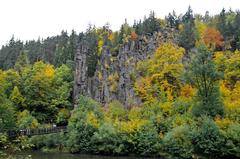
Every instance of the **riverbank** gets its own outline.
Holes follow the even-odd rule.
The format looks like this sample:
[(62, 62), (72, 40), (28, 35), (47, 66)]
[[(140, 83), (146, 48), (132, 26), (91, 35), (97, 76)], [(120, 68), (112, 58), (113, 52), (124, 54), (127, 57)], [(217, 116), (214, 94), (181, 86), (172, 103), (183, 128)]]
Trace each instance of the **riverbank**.
[(34, 151), (28, 151), (26, 152), (22, 152), (16, 155), (12, 155), (15, 157), (28, 157), (28, 156), (32, 159), (80, 159), (78, 158), (83, 159), (164, 159), (159, 157), (157, 158), (150, 157), (146, 157), (128, 156), (108, 156), (96, 155), (78, 154), (73, 154), (61, 152), (61, 153), (54, 152), (50, 152)]

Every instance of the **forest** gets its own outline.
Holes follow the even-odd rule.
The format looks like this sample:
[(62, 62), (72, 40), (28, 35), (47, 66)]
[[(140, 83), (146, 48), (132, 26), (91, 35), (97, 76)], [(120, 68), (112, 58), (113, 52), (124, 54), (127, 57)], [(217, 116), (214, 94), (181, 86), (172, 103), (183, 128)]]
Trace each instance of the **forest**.
[[(2, 46), (0, 53), (0, 158), (13, 158), (12, 154), (22, 151), (39, 150), (46, 152), (57, 152), (80, 153), (121, 156), (132, 155), (171, 158), (240, 158), (240, 11), (222, 10), (218, 15), (211, 15), (207, 11), (205, 15), (194, 14), (190, 6), (185, 14), (178, 15), (174, 11), (162, 19), (156, 17), (153, 11), (141, 20), (137, 20), (130, 26), (126, 19), (119, 31), (112, 31), (109, 24), (102, 27), (98, 27), (90, 25), (85, 32), (78, 33), (73, 30), (70, 34), (63, 30), (60, 35), (37, 40), (23, 41), (12, 37), (8, 43)], [(105, 64), (99, 62), (103, 48), (109, 48), (111, 56), (116, 57), (123, 45), (160, 32), (166, 32), (172, 35), (174, 39), (166, 39), (160, 43), (153, 53), (143, 60), (139, 60), (131, 73), (132, 85), (134, 92), (140, 101), (138, 104), (130, 103), (126, 106), (118, 100), (113, 100), (108, 103), (103, 103), (84, 95), (80, 95), (75, 103), (73, 96), (74, 74), (76, 69), (75, 56), (79, 43), (86, 42), (89, 47), (87, 54), (87, 76), (93, 77), (98, 66)], [(54, 124), (61, 126), (67, 126), (67, 132), (29, 137), (24, 135), (11, 138), (6, 134), (10, 130), (30, 129), (50, 127)], [(113, 82), (118, 81), (118, 74), (109, 77), (112, 91), (117, 89)]]

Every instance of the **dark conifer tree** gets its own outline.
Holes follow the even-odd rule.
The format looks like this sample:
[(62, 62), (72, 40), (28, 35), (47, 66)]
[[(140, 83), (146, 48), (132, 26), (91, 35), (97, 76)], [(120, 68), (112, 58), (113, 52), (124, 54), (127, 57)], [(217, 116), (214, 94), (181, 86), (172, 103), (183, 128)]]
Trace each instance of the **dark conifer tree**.
[(185, 48), (187, 52), (192, 48), (195, 46), (196, 38), (196, 33), (194, 19), (193, 12), (190, 6), (189, 6), (188, 10), (182, 18), (183, 27), (183, 31), (182, 29), (179, 36), (179, 45)]

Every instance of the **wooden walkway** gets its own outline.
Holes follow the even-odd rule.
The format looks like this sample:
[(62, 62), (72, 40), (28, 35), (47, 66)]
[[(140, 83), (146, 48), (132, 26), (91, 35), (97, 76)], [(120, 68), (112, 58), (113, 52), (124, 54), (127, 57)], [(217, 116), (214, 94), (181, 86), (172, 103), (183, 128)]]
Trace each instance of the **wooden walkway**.
[(8, 136), (11, 138), (19, 136), (31, 136), (40, 135), (49, 134), (61, 132), (66, 132), (67, 130), (67, 126), (60, 126), (58, 127), (43, 128), (35, 129), (27, 129), (15, 130), (11, 130), (7, 131)]

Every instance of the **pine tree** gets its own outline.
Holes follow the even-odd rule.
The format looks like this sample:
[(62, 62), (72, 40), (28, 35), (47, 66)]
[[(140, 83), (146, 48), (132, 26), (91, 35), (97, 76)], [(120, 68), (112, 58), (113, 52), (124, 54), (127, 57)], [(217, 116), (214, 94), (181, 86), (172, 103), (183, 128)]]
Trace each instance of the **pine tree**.
[(18, 110), (24, 110), (22, 109), (26, 106), (24, 102), (25, 102), (26, 99), (23, 97), (17, 86), (15, 86), (10, 96), (10, 99), (15, 106), (16, 106)]
[(236, 15), (234, 19), (233, 27), (232, 31), (234, 32), (234, 39), (231, 44), (232, 50), (240, 49), (240, 27), (239, 29), (240, 23), (240, 11), (237, 11)]
[(179, 41), (179, 45), (183, 47), (188, 51), (195, 46), (196, 39), (196, 35), (194, 19), (193, 12), (190, 6), (189, 6), (188, 10), (182, 18), (183, 25), (183, 29), (181, 30), (180, 31)]
[(173, 14), (169, 13), (168, 17), (166, 17), (167, 22), (169, 26), (169, 27), (173, 28), (178, 29), (179, 25), (179, 19), (176, 15), (175, 11), (173, 9), (173, 13), (171, 13)]
[(226, 38), (227, 34), (226, 30), (227, 30), (226, 16), (225, 9), (223, 8), (218, 18), (217, 25), (218, 31), (219, 29), (222, 34), (223, 34), (224, 38)]
[(25, 67), (27, 67), (30, 63), (27, 55), (26, 52), (22, 52), (18, 57), (14, 66), (14, 69), (19, 72)]

